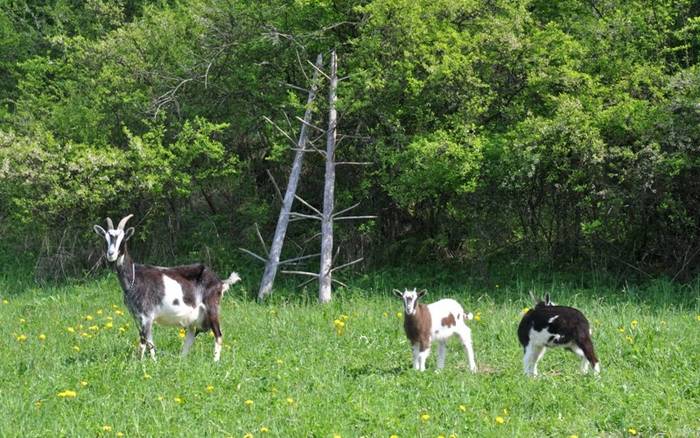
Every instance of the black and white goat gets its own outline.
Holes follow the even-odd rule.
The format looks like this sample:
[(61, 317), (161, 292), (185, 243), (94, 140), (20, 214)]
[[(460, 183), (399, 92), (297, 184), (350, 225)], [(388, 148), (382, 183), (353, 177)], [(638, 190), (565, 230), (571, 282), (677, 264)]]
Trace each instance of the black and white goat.
[(544, 354), (548, 347), (563, 347), (574, 353), (581, 358), (581, 372), (588, 373), (589, 363), (596, 374), (600, 372), (600, 364), (595, 354), (591, 338), (591, 332), (589, 322), (581, 312), (572, 307), (554, 305), (550, 300), (549, 294), (546, 294), (544, 300), (538, 300), (533, 308), (528, 310), (523, 317), (518, 328), (518, 338), (524, 349), (524, 372), (530, 376), (537, 376), (537, 364)]
[(183, 356), (187, 355), (196, 335), (201, 332), (211, 329), (215, 337), (214, 361), (219, 361), (222, 344), (222, 335), (219, 322), (219, 310), (220, 300), (226, 290), (241, 278), (234, 271), (227, 280), (221, 281), (215, 273), (201, 263), (174, 267), (161, 267), (144, 265), (135, 263), (128, 253), (126, 243), (134, 232), (133, 226), (124, 231), (124, 226), (133, 215), (128, 215), (114, 228), (111, 219), (107, 218), (107, 231), (98, 225), (94, 226), (95, 233), (104, 237), (107, 243), (106, 259), (110, 262), (116, 262), (115, 267), (124, 295), (124, 302), (138, 325), (140, 337), (140, 357), (147, 349), (155, 361), (155, 348), (152, 338), (152, 324), (155, 322), (162, 325), (184, 327), (187, 332), (182, 352)]
[(465, 323), (474, 317), (471, 313), (465, 313), (461, 305), (453, 299), (443, 299), (427, 305), (418, 302), (418, 300), (426, 294), (426, 289), (418, 292), (406, 290), (404, 292), (394, 289), (393, 293), (403, 300), (404, 308), (404, 327), (406, 335), (413, 348), (413, 368), (424, 372), (426, 360), (429, 355), (432, 342), (438, 341), (439, 345), (437, 366), (439, 370), (444, 367), (446, 351), (446, 342), (453, 335), (458, 335), (465, 349), (471, 372), (476, 372), (471, 332), (470, 328)]

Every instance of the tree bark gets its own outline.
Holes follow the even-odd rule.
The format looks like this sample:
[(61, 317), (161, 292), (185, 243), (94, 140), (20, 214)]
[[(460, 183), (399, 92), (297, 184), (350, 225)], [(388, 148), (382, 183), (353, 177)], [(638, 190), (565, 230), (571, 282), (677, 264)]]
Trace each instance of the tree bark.
[(338, 80), (337, 75), (337, 62), (335, 50), (331, 53), (330, 68), (329, 107), (329, 115), (327, 135), (324, 192), (321, 231), (322, 235), (319, 278), (319, 301), (324, 304), (331, 300), (332, 273), (333, 231), (334, 191), (335, 179), (335, 158), (336, 136), (336, 125), (337, 121), (336, 104), (337, 97), (336, 92)]
[(322, 56), (320, 53), (316, 60), (312, 82), (307, 101), (304, 117), (291, 170), (287, 187), (280, 212), (276, 228), (258, 293), (258, 299), (262, 300), (271, 293), (274, 281), (278, 268), (280, 257), (294, 199), (300, 177), (304, 154), (309, 134), (308, 127), (311, 121), (312, 111), (311, 104), (315, 98), (318, 87), (318, 72), (322, 66)]

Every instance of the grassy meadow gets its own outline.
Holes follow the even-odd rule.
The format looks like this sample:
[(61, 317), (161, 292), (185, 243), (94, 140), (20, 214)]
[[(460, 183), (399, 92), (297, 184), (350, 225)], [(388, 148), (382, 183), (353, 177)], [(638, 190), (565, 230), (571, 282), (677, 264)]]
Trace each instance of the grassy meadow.
[[(485, 287), (435, 275), (428, 284), (407, 283), (419, 273), (389, 272), (356, 278), (350, 290), (338, 290), (331, 305), (316, 305), (314, 288), (302, 292), (287, 286), (277, 291), (270, 302), (260, 305), (250, 298), (257, 287), (251, 276), (230, 290), (222, 302), (224, 345), (221, 363), (212, 363), (213, 337), (200, 334), (188, 358), (178, 357), (183, 340), (176, 328), (154, 327), (159, 361), (137, 360), (137, 332), (121, 300), (121, 291), (113, 274), (78, 284), (41, 287), (7, 277), (0, 279), (0, 436), (127, 436), (339, 437), (594, 436), (700, 436), (700, 283), (682, 286), (658, 280), (643, 287), (611, 287), (577, 279), (511, 280)], [(598, 378), (578, 374), (578, 358), (562, 350), (550, 350), (540, 363), (541, 377), (527, 380), (522, 373), (522, 352), (514, 332), (531, 290), (552, 292), (555, 302), (580, 307), (592, 323), (594, 344), (603, 369)], [(449, 343), (445, 370), (435, 373), (437, 348), (433, 348), (425, 374), (411, 370), (411, 350), (403, 334), (400, 302), (389, 294), (391, 288), (417, 285), (429, 288), (428, 301), (447, 296), (455, 297), (477, 317), (471, 324), (479, 373), (469, 374), (463, 352), (456, 338)]]

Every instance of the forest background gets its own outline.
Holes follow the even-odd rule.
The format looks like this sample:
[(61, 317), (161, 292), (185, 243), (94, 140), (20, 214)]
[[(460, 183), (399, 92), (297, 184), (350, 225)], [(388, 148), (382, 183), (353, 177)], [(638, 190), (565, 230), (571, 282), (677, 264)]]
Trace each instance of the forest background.
[[(338, 166), (336, 201), (340, 207), (360, 202), (357, 214), (378, 216), (375, 220), (336, 223), (337, 265), (364, 256), (361, 271), (394, 264), (455, 263), (471, 276), (487, 280), (495, 268), (508, 266), (604, 272), (642, 280), (660, 276), (687, 282), (699, 273), (700, 243), (700, 4), (692, 1), (467, 0), (281, 1), (4, 0), (0, 9), (0, 260), (4, 267), (30, 271), (40, 280), (81, 276), (98, 268), (103, 244), (92, 232), (92, 224), (134, 212), (137, 231), (131, 247), (137, 259), (159, 264), (204, 260), (223, 273), (234, 263), (254, 263), (238, 247), (259, 249), (256, 224), (267, 239), (272, 235), (281, 203), (270, 175), (284, 187), (294, 146), (265, 117), (297, 136), (315, 56), (337, 50), (339, 62), (339, 161), (372, 162), (366, 166)], [(284, 256), (297, 257), (318, 252), (317, 223), (305, 221), (291, 224)], [(315, 206), (322, 204), (324, 157), (308, 153), (298, 194)], [(323, 126), (328, 102), (316, 99), (314, 123)]]

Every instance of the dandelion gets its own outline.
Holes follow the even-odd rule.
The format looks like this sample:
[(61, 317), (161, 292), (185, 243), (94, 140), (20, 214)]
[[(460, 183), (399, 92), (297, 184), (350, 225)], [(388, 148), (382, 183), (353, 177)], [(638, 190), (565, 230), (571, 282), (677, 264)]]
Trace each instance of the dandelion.
[(340, 434), (335, 434), (334, 433), (333, 438), (342, 438)]
[(84, 381), (80, 381), (80, 385), (83, 387), (84, 387), (88, 386), (88, 382), (83, 380)]
[(36, 408), (40, 408), (42, 404), (42, 401), (40, 400), (36, 400), (34, 404)]
[(463, 405), (459, 405), (459, 409), (460, 411), (465, 412), (467, 411), (467, 407), (466, 406), (462, 404)]
[(578, 438), (578, 435), (573, 434), (568, 437), (569, 438)]
[(103, 425), (102, 428), (102, 430), (106, 432), (110, 432), (112, 429), (112, 427), (108, 425)]
[(389, 438), (399, 438), (399, 436), (395, 434), (391, 434)]
[(260, 432), (263, 433), (268, 433), (269, 431), (269, 429), (267, 427), (263, 426), (260, 428)]
[(113, 317), (109, 316), (108, 317), (107, 315), (106, 320), (111, 321), (113, 321)]
[(151, 374), (145, 373), (143, 375), (144, 380), (148, 380), (152, 378)]
[(425, 413), (421, 415), (420, 418), (423, 422), (427, 422), (430, 418), (430, 415), (426, 413)]
[(292, 404), (294, 404), (294, 399), (290, 397), (288, 397), (287, 399), (286, 397), (286, 402), (291, 405)]
[(637, 327), (638, 323), (638, 321), (636, 320), (632, 320), (630, 324), (633, 329)]
[(206, 388), (206, 390), (207, 392), (212, 393), (214, 390), (214, 386), (212, 385), (208, 385)]
[(180, 328), (178, 334), (178, 335), (180, 338), (184, 338), (186, 334), (185, 330), (184, 328)]
[(75, 329), (72, 327), (68, 327), (66, 328), (67, 332), (71, 333), (75, 333)]
[(522, 313), (524, 314), (528, 312), (531, 309), (527, 307), (526, 307), (522, 309)]
[(124, 314), (125, 313), (121, 310), (115, 310), (115, 314), (120, 315), (118, 316), (123, 316)]
[(474, 317), (474, 320), (477, 321), (481, 321), (481, 312), (477, 312)]
[(349, 318), (349, 316), (344, 314), (341, 314), (339, 318), (343, 322), (348, 320)]
[(278, 358), (277, 360), (276, 358), (276, 362), (278, 365), (282, 365), (284, 362), (283, 360)]
[(17, 336), (16, 339), (18, 342), (25, 342), (27, 340), (27, 336), (23, 334), (21, 334)]
[(78, 394), (74, 391), (70, 390), (67, 390), (57, 393), (57, 396), (60, 398), (75, 398), (77, 395)]
[(116, 435), (118, 437), (123, 437), (124, 435), (125, 434), (121, 432), (117, 432)]
[(383, 315), (385, 318), (388, 317), (388, 312), (383, 312)]
[(247, 433), (242, 437), (245, 438), (252, 438), (254, 437), (252, 433)]
[(403, 317), (403, 313), (401, 312), (397, 312), (396, 315), (396, 317), (400, 319), (401, 318)]
[(508, 411), (507, 408), (505, 408), (503, 409), (503, 413), (506, 417), (508, 415)]
[(252, 400), (248, 399), (249, 400), (245, 400), (244, 404), (249, 407), (253, 407), (251, 406), (255, 403)]
[(499, 416), (498, 415), (495, 419), (496, 423), (500, 424), (504, 424), (505, 423), (505, 419), (503, 417)]
[(26, 323), (26, 319), (22, 318), (20, 318), (19, 321), (20, 324), (22, 324)]
[(625, 332), (625, 328), (623, 327), (619, 327), (618, 330), (618, 332), (623, 333)]
[(627, 334), (626, 339), (630, 344), (634, 343), (634, 339), (632, 338), (633, 337), (628, 335)]
[(86, 321), (92, 321), (94, 319), (92, 315), (87, 315), (85, 318)]
[[(700, 314), (696, 316), (696, 318), (699, 322), (700, 321)], [(661, 322), (665, 324), (665, 321), (663, 321)]]
[(345, 323), (341, 320), (339, 319), (335, 319), (334, 322), (335, 329), (338, 336), (342, 335), (344, 331)]
[(96, 312), (97, 315), (101, 315), (103, 314), (103, 310), (102, 309), (98, 309)]
[(80, 351), (80, 347), (77, 345), (75, 345), (72, 347), (75, 352), (79, 352)]
[(109, 329), (113, 328), (113, 323), (110, 321), (111, 322), (107, 322), (104, 326), (104, 328)]
[(126, 332), (126, 328), (124, 327), (120, 327), (119, 330), (120, 333), (122, 333)]
[(633, 435), (637, 435), (637, 430), (633, 428), (629, 428), (628, 430), (629, 434), (635, 436)]
[(446, 438), (445, 435), (441, 434), (436, 437), (438, 438)]
[(179, 404), (183, 404), (184, 402), (184, 398), (183, 400), (180, 396), (174, 398), (174, 401)]
[(116, 305), (116, 304), (112, 304), (111, 306), (113, 310), (116, 310), (120, 308)]
[(3, 299), (3, 304), (9, 304), (9, 301), (7, 299)]
[(93, 331), (97, 331), (99, 330), (99, 326), (95, 325), (89, 327), (89, 330)]

